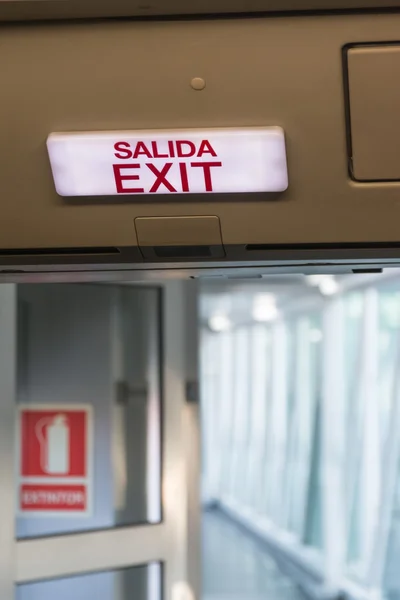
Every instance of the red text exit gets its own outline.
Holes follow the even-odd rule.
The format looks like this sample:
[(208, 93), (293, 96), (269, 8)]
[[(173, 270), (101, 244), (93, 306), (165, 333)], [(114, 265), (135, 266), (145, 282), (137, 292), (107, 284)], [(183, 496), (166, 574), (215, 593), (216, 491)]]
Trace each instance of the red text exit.
[[(189, 195), (235, 194), (269, 192), (282, 192), (288, 188), (288, 177), (284, 131), (279, 127), (264, 127), (160, 130), (93, 131), (68, 133), (52, 133), (48, 136), (47, 145), (56, 191), (63, 197), (87, 197), (124, 196), (124, 203), (129, 201), (128, 195), (133, 195), (132, 202), (146, 202), (146, 196), (163, 195), (173, 199), (178, 195), (186, 195), (185, 202), (197, 201)], [(251, 197), (244, 196), (244, 202)]]
[[(131, 162), (113, 164), (113, 169), (117, 194), (154, 193), (161, 191), (165, 193), (191, 192), (191, 174), (195, 169), (201, 172), (204, 182), (204, 192), (213, 192), (213, 183), (212, 174), (214, 169), (222, 166), (222, 160), (210, 160), (210, 156), (218, 159), (217, 154), (210, 141), (205, 140), (195, 143), (189, 140), (167, 140), (162, 144), (155, 141), (145, 142), (140, 140), (132, 147), (130, 143), (125, 141), (116, 142), (114, 146), (114, 156), (121, 160), (126, 160)], [(153, 179), (147, 190), (141, 183), (141, 175), (144, 171), (152, 173)], [(144, 158), (148, 159), (175, 159), (163, 161), (157, 160), (157, 164), (148, 161), (134, 162), (132, 160)], [(187, 159), (176, 162), (176, 158)], [(137, 184), (127, 183), (133, 181)]]

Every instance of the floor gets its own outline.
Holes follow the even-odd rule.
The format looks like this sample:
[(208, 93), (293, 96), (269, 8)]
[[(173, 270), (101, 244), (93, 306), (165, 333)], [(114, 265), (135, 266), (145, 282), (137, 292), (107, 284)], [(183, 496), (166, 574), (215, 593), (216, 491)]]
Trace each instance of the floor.
[(270, 557), (262, 545), (216, 510), (208, 510), (203, 513), (203, 600), (304, 600), (304, 597), (288, 577), (282, 574), (274, 560)]

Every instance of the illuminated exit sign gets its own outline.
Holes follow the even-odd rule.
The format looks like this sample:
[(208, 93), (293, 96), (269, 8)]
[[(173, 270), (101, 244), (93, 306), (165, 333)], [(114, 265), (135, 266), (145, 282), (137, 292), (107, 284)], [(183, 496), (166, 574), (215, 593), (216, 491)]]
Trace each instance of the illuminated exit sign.
[(138, 196), (150, 194), (209, 194), (269, 192), (283, 192), (288, 186), (288, 180), (284, 133), (280, 127), (221, 129), (199, 130), (53, 133), (48, 137), (47, 144), (56, 190), (62, 197), (86, 196)]

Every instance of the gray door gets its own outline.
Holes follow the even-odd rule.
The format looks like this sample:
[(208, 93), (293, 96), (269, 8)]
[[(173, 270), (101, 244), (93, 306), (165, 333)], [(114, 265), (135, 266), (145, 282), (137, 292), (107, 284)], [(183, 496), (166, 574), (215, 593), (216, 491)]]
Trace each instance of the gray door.
[[(198, 540), (194, 488), (188, 493), (188, 472), (195, 487), (198, 471), (196, 451), (186, 452), (189, 429), (192, 443), (197, 425), (192, 408), (186, 404), (187, 339), (185, 334), (186, 292), (184, 283), (174, 282), (157, 287), (62, 284), (44, 285), (0, 285), (0, 371), (1, 393), (0, 446), (0, 498), (2, 509), (0, 520), (0, 593), (4, 600), (57, 600), (95, 598), (99, 600), (155, 600), (191, 596), (191, 580), (195, 579), (199, 566), (187, 551), (189, 531), (195, 550)], [(50, 471), (50, 458), (61, 447), (59, 439), (67, 443), (68, 471)], [(53, 424), (67, 424), (67, 437), (53, 437)], [(77, 489), (85, 491), (83, 504), (68, 505)], [(79, 472), (83, 452), (87, 458), (85, 474)], [(84, 447), (78, 440), (80, 435), (85, 437)]]

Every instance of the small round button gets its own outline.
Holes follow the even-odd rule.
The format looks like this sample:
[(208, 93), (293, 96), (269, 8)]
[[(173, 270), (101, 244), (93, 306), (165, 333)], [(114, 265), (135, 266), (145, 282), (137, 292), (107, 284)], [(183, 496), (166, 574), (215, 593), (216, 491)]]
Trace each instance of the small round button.
[(200, 77), (196, 77), (191, 80), (191, 86), (194, 90), (199, 91), (203, 90), (206, 86), (206, 83), (204, 79)]

